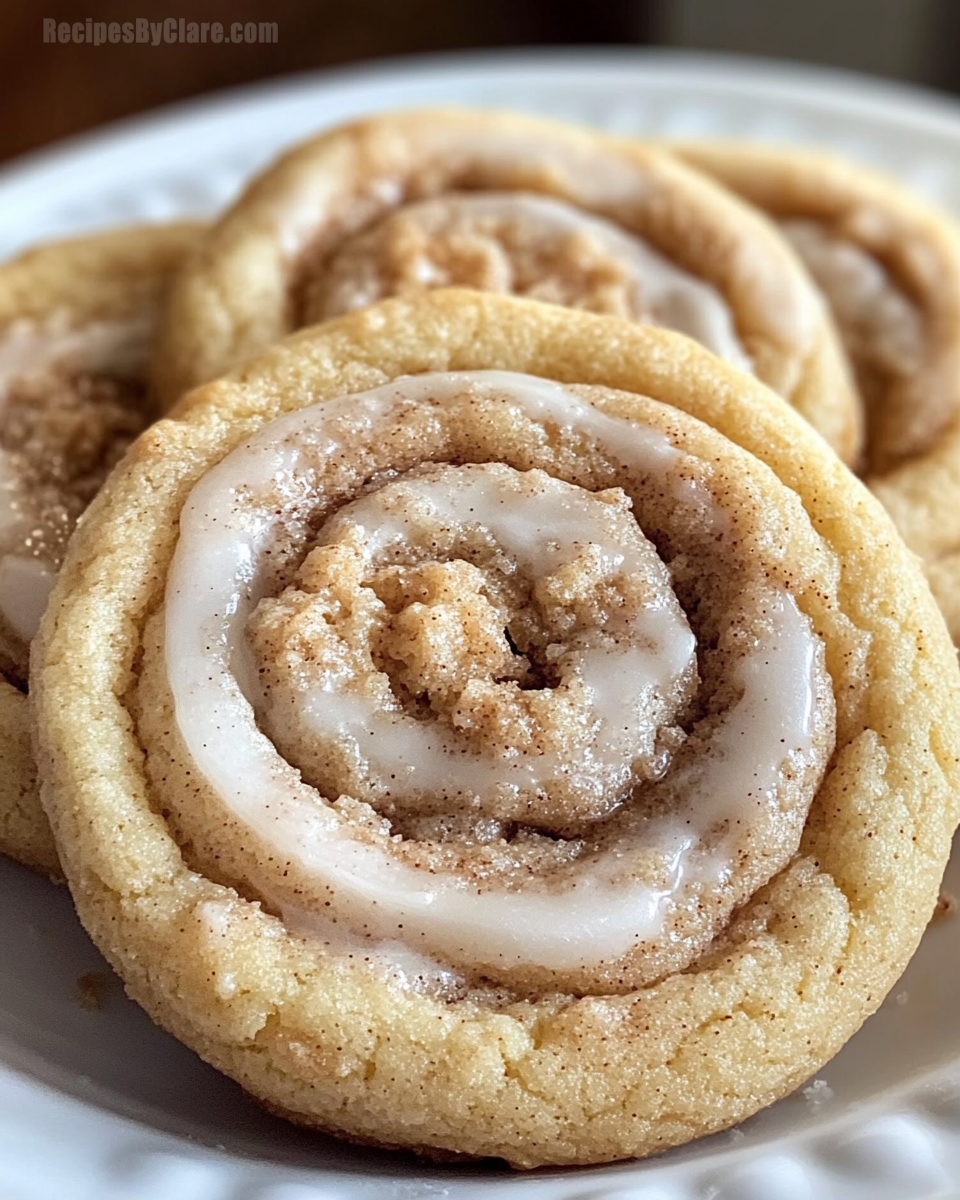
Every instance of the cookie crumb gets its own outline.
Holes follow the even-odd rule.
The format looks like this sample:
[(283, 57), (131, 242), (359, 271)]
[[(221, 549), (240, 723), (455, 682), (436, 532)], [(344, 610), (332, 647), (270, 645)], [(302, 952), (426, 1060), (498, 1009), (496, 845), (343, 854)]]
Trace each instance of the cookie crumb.
[(77, 989), (78, 999), (81, 1007), (89, 1011), (100, 1011), (106, 990), (110, 983), (110, 976), (104, 971), (89, 971), (80, 975), (77, 980)]
[(958, 902), (957, 897), (950, 892), (943, 890), (940, 894), (932, 915), (931, 921), (937, 921), (943, 918), (952, 916), (956, 913), (958, 906)]

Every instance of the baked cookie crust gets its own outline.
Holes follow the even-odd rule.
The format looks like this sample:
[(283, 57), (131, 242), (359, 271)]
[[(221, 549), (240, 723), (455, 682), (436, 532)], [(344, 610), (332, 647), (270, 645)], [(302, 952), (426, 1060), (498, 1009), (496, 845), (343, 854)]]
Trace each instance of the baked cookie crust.
[[(847, 365), (828, 315), (788, 245), (760, 215), (659, 149), (544, 120), (504, 113), (426, 110), (369, 118), (321, 135), (286, 154), (247, 188), (179, 274), (160, 337), (156, 382), (168, 402), (198, 383), (215, 378), (296, 328), (372, 300), (437, 286), (473, 286), (643, 319), (697, 335), (724, 313), (740, 360), (802, 412), (848, 462), (860, 451), (859, 415)], [(626, 263), (641, 252), (622, 243), (630, 239), (713, 293), (712, 320), (690, 314), (702, 299), (677, 298), (672, 281), (660, 310), (642, 297), (659, 267), (642, 260), (636, 270), (641, 299), (632, 301)], [(518, 214), (468, 211), (486, 199), (502, 205), (518, 198), (529, 209)], [(593, 224), (577, 233), (563, 226), (577, 220)]]
[[(58, 568), (65, 539), (96, 484), (155, 413), (145, 388), (151, 337), (169, 276), (200, 233), (197, 224), (184, 224), (126, 229), (40, 246), (0, 266), (0, 383), (4, 408), (0, 450), (3, 466), (5, 518), (0, 536), (0, 574), (12, 560), (28, 578), (9, 582), (12, 594), (30, 584), (29, 561), (34, 558), (46, 573)], [(0, 851), (56, 879), (62, 878), (50, 829), (40, 805), (31, 751), (26, 693), (27, 640), (0, 617)], [(19, 530), (30, 521), (37, 522), (44, 535), (32, 528)]]
[[(357, 1140), (439, 1154), (498, 1155), (519, 1167), (600, 1162), (650, 1154), (734, 1123), (793, 1089), (821, 1067), (880, 1003), (912, 955), (933, 909), (958, 814), (958, 671), (953, 647), (920, 572), (880, 506), (785, 403), (687, 340), (661, 331), (536, 303), (472, 292), (442, 291), (391, 301), (291, 337), (234, 374), (191, 393), (170, 417), (144, 433), (93, 504), (71, 547), (35, 646), (31, 686), (43, 795), (81, 920), (150, 1016), (277, 1111), (299, 1122)], [(672, 408), (691, 439), (730, 439), (729, 463), (746, 464), (765, 501), (782, 497), (783, 544), (767, 547), (822, 647), (836, 705), (835, 750), (812, 801), (796, 855), (747, 901), (689, 966), (627, 991), (477, 989), (446, 998), (370, 962), (369, 955), (291, 932), (264, 898), (229, 884), (230, 858), (203, 867), (200, 843), (178, 842), (155, 766), (166, 727), (147, 732), (141, 701), (184, 508), (196, 483), (271, 423), (317, 403), (427, 372), (494, 370), (520, 372), (583, 389), (612, 389), (611, 410), (643, 420)]]
[(858, 471), (884, 504), (907, 543), (925, 562), (928, 578), (956, 642), (960, 637), (960, 322), (960, 235), (950, 218), (888, 178), (822, 152), (727, 143), (672, 146), (690, 164), (706, 172), (774, 218), (785, 229), (831, 305), (855, 372), (864, 404), (865, 452)]

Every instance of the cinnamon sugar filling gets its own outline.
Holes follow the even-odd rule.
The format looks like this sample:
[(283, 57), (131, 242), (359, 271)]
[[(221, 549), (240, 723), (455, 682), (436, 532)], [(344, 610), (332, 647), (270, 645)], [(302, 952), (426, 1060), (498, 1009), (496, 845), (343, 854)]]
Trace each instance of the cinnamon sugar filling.
[(879, 473), (912, 456), (923, 454), (934, 445), (953, 416), (949, 401), (931, 388), (899, 396), (898, 386), (908, 382), (925, 368), (929, 355), (928, 338), (923, 311), (913, 298), (905, 292), (885, 265), (852, 237), (822, 221), (806, 218), (781, 219), (780, 225), (827, 298), (838, 325), (869, 414), (867, 424), (866, 473)]
[(143, 374), (144, 348), (140, 322), (118, 323), (73, 330), (44, 330), (15, 326), (0, 347), (0, 522), (0, 670), (7, 680), (25, 691), (30, 641), (35, 633), (76, 522), (135, 437), (148, 425)]
[(308, 278), (303, 285), (303, 323), (315, 322), (369, 305), (386, 297), (437, 287), (464, 286), (497, 293), (516, 295), (663, 326), (686, 333), (740, 369), (750, 370), (750, 362), (739, 341), (728, 305), (713, 286), (682, 269), (633, 234), (559, 199), (522, 192), (450, 192), (404, 205), (347, 239)]
[(769, 511), (748, 472), (736, 474), (722, 437), (652, 401), (642, 401), (646, 425), (630, 418), (638, 401), (601, 388), (567, 387), (499, 371), (411, 378), (278, 419), (208, 473), (185, 506), (163, 612), (148, 627), (137, 708), (155, 806), (165, 814), (195, 868), (262, 900), (294, 931), (323, 945), (410, 965), (416, 984), (459, 994), (494, 986), (515, 994), (626, 992), (690, 964), (724, 928), (732, 912), (791, 860), (833, 744), (834, 704), (820, 642), (795, 597), (807, 585), (782, 553), (801, 506), (785, 491), (785, 515)]

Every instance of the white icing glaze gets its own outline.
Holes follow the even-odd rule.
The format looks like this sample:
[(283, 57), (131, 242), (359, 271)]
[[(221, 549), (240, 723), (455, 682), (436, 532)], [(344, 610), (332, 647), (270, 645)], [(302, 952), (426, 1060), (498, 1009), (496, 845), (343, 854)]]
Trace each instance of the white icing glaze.
[[(652, 602), (627, 623), (612, 617), (604, 630), (576, 637), (556, 660), (561, 686), (585, 686), (591, 698), (587, 705), (592, 733), (575, 765), (549, 751), (507, 758), (472, 751), (453, 731), (383, 707), (378, 696), (356, 693), (352, 678), (340, 669), (326, 673), (321, 685), (296, 696), (298, 717), (324, 739), (339, 738), (359, 760), (376, 790), (483, 798), (501, 787), (542, 793), (572, 770), (614, 800), (634, 781), (631, 765), (638, 727), (656, 730), (658, 702), (695, 663), (695, 640), (679, 608)], [(648, 542), (626, 547), (612, 542), (607, 505), (588, 492), (543, 475), (537, 495), (517, 491), (518, 473), (502, 468), (474, 465), (445, 470), (438, 476), (404, 482), (403, 499), (429, 514), (429, 519), (453, 527), (469, 521), (490, 534), (515, 567), (541, 581), (589, 547), (597, 547), (611, 585), (657, 567), (661, 589), (672, 597), (669, 576)], [(323, 527), (321, 543), (344, 539), (360, 542), (366, 571), (391, 560), (394, 548), (411, 548), (408, 518), (393, 505), (383, 505), (394, 493), (389, 486), (345, 507)]]
[[(428, 236), (482, 228), (484, 223), (522, 221), (527, 238), (533, 229), (538, 244), (553, 244), (558, 248), (573, 235), (584, 235), (603, 250), (629, 276), (632, 308), (648, 322), (686, 334), (741, 370), (751, 371), (751, 363), (738, 338), (729, 306), (715, 287), (679, 267), (640, 238), (610, 221), (553, 198), (527, 193), (489, 192), (446, 195), (402, 207), (403, 218), (421, 228)], [(377, 280), (345, 280), (329, 293), (326, 309), (328, 316), (362, 307), (381, 297)], [(425, 276), (420, 282), (429, 287), (434, 281)]]
[(19, 378), (33, 376), (51, 370), (95, 372), (106, 371), (124, 376), (141, 373), (148, 359), (153, 320), (145, 318), (98, 321), (75, 327), (61, 327), (56, 321), (42, 326), (23, 319), (8, 326), (0, 342), (0, 394), (5, 393), (11, 382)]
[(532, 135), (529, 131), (485, 126), (482, 120), (465, 129), (458, 123), (445, 127), (440, 124), (426, 129), (422, 145), (415, 130), (409, 147), (403, 145), (404, 133), (397, 130), (393, 149), (398, 155), (402, 176), (390, 160), (391, 150), (386, 150), (382, 173), (370, 175), (369, 155), (351, 172), (347, 162), (352, 148), (336, 147), (339, 160), (335, 169), (292, 172), (272, 214), (282, 257), (290, 261), (305, 250), (325, 220), (340, 220), (349, 234), (403, 202), (411, 183), (418, 184), (420, 175), (440, 178), (440, 190), (460, 186), (463, 175), (489, 177), (502, 189), (538, 173), (562, 178), (578, 205), (600, 211), (636, 202), (649, 185), (643, 168), (585, 137), (575, 139), (544, 127)]
[[(771, 584), (766, 602), (770, 635), (746, 651), (735, 669), (742, 696), (715, 726), (706, 753), (668, 778), (675, 803), (658, 816), (635, 815), (619, 841), (545, 886), (534, 881), (516, 891), (465, 885), (461, 877), (419, 870), (394, 858), (381, 845), (355, 840), (347, 822), (304, 783), (257, 728), (239, 681), (249, 674), (239, 633), (259, 595), (258, 562), (282, 519), (269, 499), (279, 478), (296, 493), (310, 488), (309, 448), (337, 454), (341, 428), (375, 439), (402, 405), (412, 399), (442, 406), (468, 390), (519, 405), (531, 419), (556, 423), (594, 437), (612, 459), (638, 470), (656, 470), (677, 455), (663, 434), (601, 412), (555, 383), (497, 371), (407, 378), (365, 394), (326, 402), (272, 423), (198, 482), (181, 514), (180, 539), (167, 581), (164, 655), (180, 734), (195, 765), (234, 816), (273, 846), (282, 860), (294, 861), (314, 879), (316, 905), (279, 905), (291, 927), (325, 933), (324, 896), (334, 902), (338, 923), (384, 942), (398, 938), (430, 954), (470, 955), (473, 962), (492, 966), (530, 963), (557, 970), (619, 958), (639, 941), (655, 938), (684, 888), (726, 877), (733, 868), (731, 845), (724, 832), (739, 828), (776, 803), (777, 781), (785, 764), (799, 770), (812, 750), (817, 639), (787, 591)], [(665, 869), (662, 887), (639, 882), (630, 875), (631, 855), (648, 849), (660, 853)], [(255, 884), (269, 897), (269, 884), (259, 878)]]
[[(68, 327), (56, 319), (42, 326), (23, 319), (8, 326), (0, 342), (0, 416), (9, 390), (17, 380), (34, 379), (50, 372), (108, 372), (122, 376), (141, 375), (148, 357), (153, 321), (146, 318), (122, 320), (93, 322), (77, 327)], [(29, 542), (35, 523), (29, 497), (19, 482), (11, 457), (0, 448), (0, 612), (17, 636), (29, 642), (39, 626), (57, 572), (53, 564), (31, 556)]]
[(844, 332), (857, 338), (856, 351), (867, 354), (878, 365), (898, 375), (909, 376), (922, 369), (926, 355), (926, 338), (923, 315), (918, 307), (896, 284), (880, 261), (852, 240), (834, 232), (819, 221), (796, 218), (782, 221), (782, 228), (827, 297)]

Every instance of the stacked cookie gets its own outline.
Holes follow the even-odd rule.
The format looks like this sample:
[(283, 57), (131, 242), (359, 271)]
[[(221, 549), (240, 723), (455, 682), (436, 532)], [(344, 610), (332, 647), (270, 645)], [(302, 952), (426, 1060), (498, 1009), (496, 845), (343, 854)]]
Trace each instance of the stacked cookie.
[[(22, 279), (70, 277), (74, 291), (6, 319), (9, 505), (0, 575), (5, 686), (4, 833), (10, 853), (68, 880), (84, 925), (149, 1014), (278, 1113), (351, 1139), (438, 1155), (499, 1156), (520, 1167), (642, 1156), (734, 1123), (805, 1081), (856, 1031), (903, 971), (932, 911), (957, 818), (960, 739), (956, 653), (915, 555), (946, 580), (956, 548), (937, 508), (959, 475), (955, 234), (946, 219), (847, 165), (732, 147), (655, 147), (503, 114), (420, 112), (371, 119), (320, 137), (280, 159), (213, 228), (126, 234), (38, 251), (0, 273), (0, 301)], [(53, 841), (37, 801), (28, 725)], [(74, 295), (109, 296), (90, 316)], [(135, 354), (113, 326), (138, 326)]]

